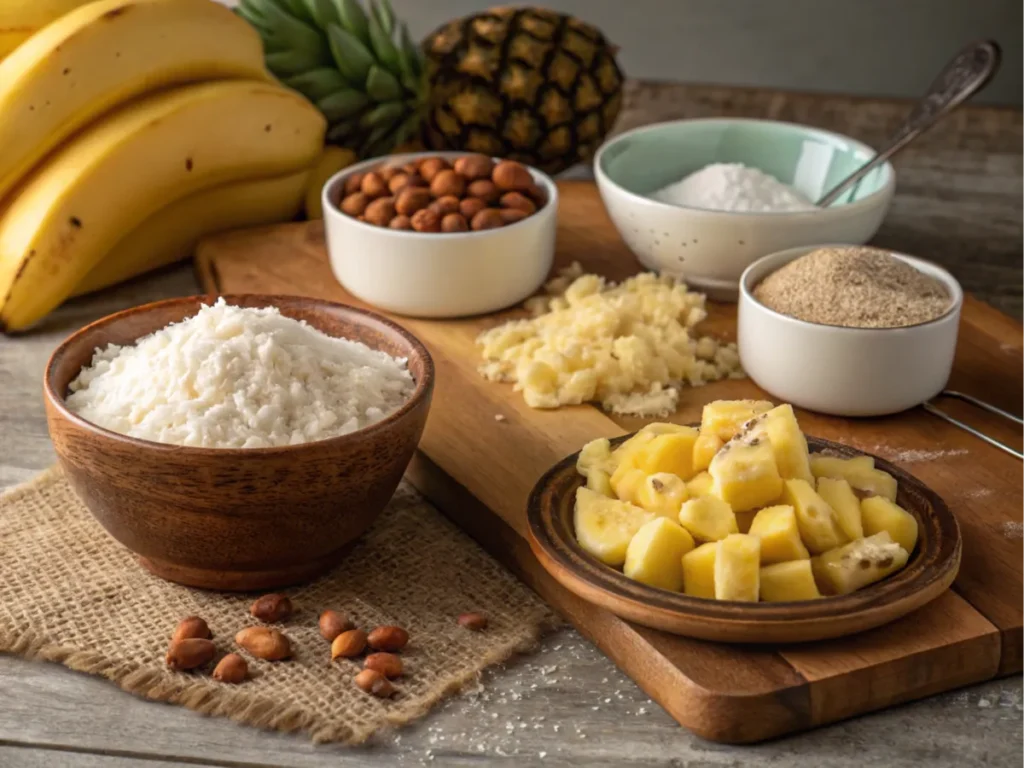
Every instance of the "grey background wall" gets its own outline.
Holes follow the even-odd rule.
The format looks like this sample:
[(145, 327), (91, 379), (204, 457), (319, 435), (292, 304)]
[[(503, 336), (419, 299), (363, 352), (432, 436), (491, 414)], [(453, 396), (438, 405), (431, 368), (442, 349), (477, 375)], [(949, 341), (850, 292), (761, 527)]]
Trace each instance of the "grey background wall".
[[(947, 59), (967, 41), (984, 37), (997, 39), (1005, 52), (1002, 70), (978, 101), (1021, 105), (1022, 87), (1022, 0), (557, 0), (536, 4), (574, 14), (598, 26), (621, 48), (620, 61), (629, 77), (893, 96), (918, 96)], [(448, 19), (507, 2), (503, 0), (391, 0), (397, 12), (407, 20), (417, 39)]]

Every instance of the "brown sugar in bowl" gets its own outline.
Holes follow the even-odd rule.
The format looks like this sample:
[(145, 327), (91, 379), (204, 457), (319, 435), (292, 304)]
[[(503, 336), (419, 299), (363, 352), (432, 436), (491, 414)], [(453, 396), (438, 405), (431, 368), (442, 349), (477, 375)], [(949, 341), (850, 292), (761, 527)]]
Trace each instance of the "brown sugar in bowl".
[(137, 556), (143, 567), (164, 579), (196, 587), (230, 590), (263, 590), (306, 581), (333, 567), (389, 502), (420, 439), (429, 411), (434, 382), (434, 364), (422, 343), (399, 326), (375, 314), (334, 303), (299, 297), (243, 295), (222, 297), (230, 304), (245, 307), (276, 306), (283, 315), (306, 322), (328, 335), (356, 340), (394, 356), (406, 358), (416, 386), (409, 400), (383, 420), (350, 434), (293, 446), (251, 449), (194, 448), (142, 440), (106, 430), (69, 411), (64, 402), (69, 384), (92, 359), (95, 349), (109, 344), (130, 345), (143, 336), (191, 316), (218, 297), (196, 296), (152, 303), (105, 317), (70, 336), (53, 353), (44, 372), (44, 395), (49, 431), (61, 466), (74, 490), (105, 529)]

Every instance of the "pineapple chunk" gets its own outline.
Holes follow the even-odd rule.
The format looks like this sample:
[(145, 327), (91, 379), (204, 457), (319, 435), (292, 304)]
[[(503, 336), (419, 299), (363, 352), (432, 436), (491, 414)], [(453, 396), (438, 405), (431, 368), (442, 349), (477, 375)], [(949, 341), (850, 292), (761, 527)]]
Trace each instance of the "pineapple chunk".
[(710, 495), (713, 487), (714, 480), (708, 472), (704, 471), (693, 477), (687, 484), (687, 489), (689, 497), (696, 497)]
[(734, 440), (723, 447), (711, 462), (709, 472), (714, 479), (713, 494), (725, 501), (736, 511), (746, 511), (770, 504), (778, 499), (783, 487), (783, 481), (779, 474), (772, 448), (768, 439), (755, 438), (746, 444)]
[(909, 558), (908, 552), (893, 540), (889, 534), (883, 531), (863, 539), (858, 539), (842, 547), (832, 550), (812, 559), (812, 566), (817, 584), (824, 594), (847, 594), (880, 580), (903, 567)]
[(694, 472), (703, 472), (709, 467), (714, 455), (724, 446), (724, 441), (716, 435), (710, 434), (700, 434), (694, 444), (693, 465)]
[(788, 561), (809, 559), (810, 555), (801, 538), (794, 507), (785, 505), (780, 505), (765, 508), (757, 512), (749, 528), (749, 534), (758, 537), (761, 542), (761, 555), (762, 563), (767, 564), (779, 563)]
[(646, 425), (639, 430), (639, 433), (649, 434), (654, 436), (658, 436), (668, 434), (687, 433), (694, 428), (669, 422), (653, 422)]
[(714, 574), (717, 549), (717, 542), (708, 542), (692, 550), (682, 557), (683, 581), (683, 592), (690, 596), (711, 599), (715, 598)]
[(669, 518), (675, 521), (678, 517), (681, 506), (688, 496), (685, 482), (676, 475), (667, 473), (658, 473), (647, 476), (637, 492), (636, 504), (648, 511), (660, 516)]
[(703, 409), (700, 429), (702, 434), (714, 435), (725, 441), (729, 440), (741, 431), (741, 426), (758, 414), (772, 410), (773, 404), (767, 401), (751, 400), (735, 400), (731, 401), (719, 400), (706, 404)]
[(848, 471), (861, 472), (875, 469), (873, 456), (859, 456), (848, 459), (819, 454), (815, 454), (810, 457), (811, 472), (816, 478), (825, 477), (842, 478)]
[(749, 510), (735, 513), (739, 533), (749, 533), (750, 528), (753, 521), (757, 514), (758, 510)]
[(632, 460), (636, 453), (654, 439), (656, 435), (650, 431), (645, 431), (641, 430), (618, 446), (611, 452), (610, 461), (612, 465), (612, 473), (626, 465), (626, 468), (633, 468)]
[(783, 602), (809, 600), (822, 597), (816, 585), (810, 559), (787, 561), (765, 566), (760, 569), (760, 600), (767, 602)]
[(825, 500), (804, 480), (794, 479), (785, 481), (785, 486), (782, 496), (782, 502), (794, 508), (797, 524), (802, 540), (811, 553), (818, 554), (836, 548), (848, 540), (837, 524), (835, 513)]
[(870, 457), (858, 457), (846, 460), (824, 456), (813, 456), (811, 460), (812, 473), (817, 477), (829, 477), (846, 480), (852, 488), (858, 491), (860, 496), (881, 496), (895, 502), (897, 490), (897, 481), (886, 472), (874, 468), (874, 460)]
[(602, 470), (596, 469), (590, 469), (586, 476), (586, 487), (609, 498), (615, 498), (614, 490), (611, 485), (608, 473)]
[(625, 561), (627, 548), (635, 533), (646, 523), (653, 519), (652, 514), (638, 507), (615, 499), (610, 499), (583, 486), (577, 489), (574, 516), (574, 524), (577, 541), (584, 550), (611, 566), (621, 566)]
[(717, 543), (717, 550), (714, 567), (715, 598), (721, 600), (732, 600), (757, 602), (759, 595), (760, 542), (757, 537), (741, 534), (731, 534)]
[(695, 473), (693, 466), (694, 444), (700, 435), (694, 428), (681, 428), (689, 431), (659, 435), (636, 453), (634, 461), (635, 465), (649, 474), (668, 473), (676, 475), (684, 480), (690, 479)]
[(817, 492), (832, 508), (836, 515), (837, 523), (848, 539), (853, 540), (865, 537), (861, 519), (861, 503), (846, 480), (827, 477), (820, 477), (817, 482)]
[(909, 553), (913, 552), (918, 536), (918, 524), (916, 518), (909, 512), (892, 502), (880, 496), (863, 499), (860, 504), (864, 532), (868, 537), (884, 531), (888, 533), (894, 541)]
[(610, 441), (606, 438), (600, 438), (589, 442), (579, 451), (576, 467), (579, 474), (588, 477), (591, 470), (597, 469), (608, 473), (612, 472)]
[(625, 468), (621, 466), (610, 478), (610, 484), (616, 497), (620, 500), (633, 504), (637, 504), (640, 490), (645, 482), (647, 475), (643, 470), (632, 468)]
[(705, 496), (689, 499), (683, 503), (679, 515), (679, 522), (695, 537), (704, 541), (717, 541), (738, 532), (736, 517), (729, 505), (720, 499), (713, 496)]
[(784, 479), (803, 479), (810, 483), (814, 480), (810, 467), (807, 442), (799, 426), (791, 405), (783, 404), (753, 418), (745, 427), (740, 439), (746, 441), (752, 438), (767, 437), (771, 444), (780, 476)]
[(630, 542), (627, 549), (623, 572), (627, 577), (651, 586), (678, 592), (683, 588), (683, 574), (682, 557), (694, 548), (694, 542), (690, 534), (676, 523), (664, 517), (657, 517), (640, 528)]

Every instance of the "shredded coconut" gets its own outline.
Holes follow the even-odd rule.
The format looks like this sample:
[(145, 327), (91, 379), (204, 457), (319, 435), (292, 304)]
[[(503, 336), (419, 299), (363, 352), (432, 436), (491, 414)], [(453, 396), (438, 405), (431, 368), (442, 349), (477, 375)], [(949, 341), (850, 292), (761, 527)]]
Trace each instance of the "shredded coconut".
[(284, 316), (274, 307), (255, 309), (230, 306), (221, 299), (211, 306), (204, 305), (196, 315), (138, 340), (133, 347), (112, 345), (96, 350), (91, 362), (70, 385), (67, 407), (81, 417), (104, 428), (130, 436), (163, 443), (210, 448), (258, 448), (299, 444), (348, 434), (385, 418), (409, 399), (415, 385), (405, 361), (355, 341), (331, 337), (304, 323)]
[(789, 212), (814, 210), (816, 206), (797, 190), (758, 169), (749, 167), (739, 163), (717, 163), (710, 165), (656, 191), (650, 196), (655, 200), (674, 205), (710, 210), (759, 213), (764, 212)]

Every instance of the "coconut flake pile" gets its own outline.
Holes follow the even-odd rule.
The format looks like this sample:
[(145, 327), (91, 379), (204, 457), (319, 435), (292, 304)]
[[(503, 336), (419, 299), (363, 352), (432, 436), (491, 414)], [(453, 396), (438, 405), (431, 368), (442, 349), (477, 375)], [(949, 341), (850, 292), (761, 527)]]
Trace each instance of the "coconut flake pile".
[(66, 406), (81, 417), (104, 428), (133, 437), (169, 444), (209, 448), (258, 448), (299, 444), (348, 434), (385, 418), (409, 399), (415, 386), (405, 359), (396, 358), (355, 341), (327, 336), (304, 322), (285, 317), (274, 307), (255, 309), (230, 306), (221, 299), (211, 306), (204, 305), (195, 316), (157, 331), (129, 346), (110, 345), (96, 351), (90, 363), (71, 384)]

